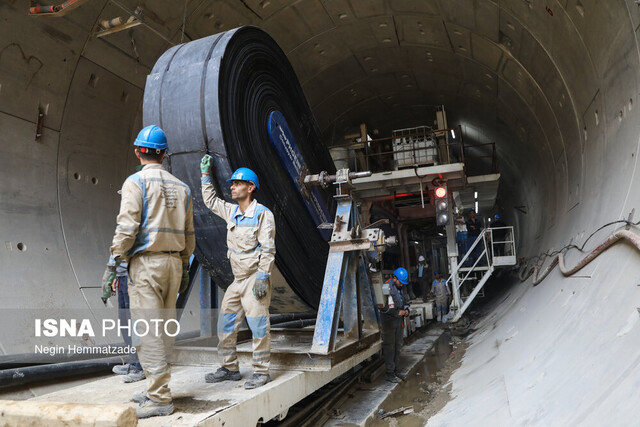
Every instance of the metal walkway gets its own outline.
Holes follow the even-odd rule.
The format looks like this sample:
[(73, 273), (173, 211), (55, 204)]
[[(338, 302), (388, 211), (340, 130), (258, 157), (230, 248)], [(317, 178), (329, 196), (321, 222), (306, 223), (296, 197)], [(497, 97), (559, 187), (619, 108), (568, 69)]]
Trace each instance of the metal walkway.
[(473, 301), (481, 292), (485, 284), (497, 267), (516, 265), (516, 255), (513, 226), (486, 228), (479, 235), (458, 264), (454, 266), (452, 273), (447, 281), (447, 285), (452, 281), (453, 295), (453, 307), (454, 313), (453, 322), (458, 321)]

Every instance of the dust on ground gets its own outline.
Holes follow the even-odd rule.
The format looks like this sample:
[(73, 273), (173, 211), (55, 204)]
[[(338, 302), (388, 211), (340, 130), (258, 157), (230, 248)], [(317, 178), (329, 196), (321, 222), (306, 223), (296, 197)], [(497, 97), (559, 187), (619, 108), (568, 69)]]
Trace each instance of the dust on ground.
[(191, 414), (197, 414), (210, 412), (218, 408), (229, 406), (230, 400), (220, 400), (212, 401), (195, 399), (191, 397), (181, 397), (179, 398), (174, 398), (173, 400), (176, 412)]

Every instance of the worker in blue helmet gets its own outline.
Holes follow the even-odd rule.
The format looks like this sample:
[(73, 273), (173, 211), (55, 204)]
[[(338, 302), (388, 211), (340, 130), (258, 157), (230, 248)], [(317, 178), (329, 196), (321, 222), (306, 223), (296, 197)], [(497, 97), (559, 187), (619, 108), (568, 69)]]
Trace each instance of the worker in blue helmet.
[(237, 333), (245, 317), (253, 336), (253, 363), (254, 375), (243, 385), (247, 389), (252, 389), (263, 385), (270, 381), (269, 371), (270, 353), (270, 332), (269, 309), (271, 295), (269, 281), (276, 254), (275, 239), (276, 226), (273, 213), (254, 199), (254, 195), (260, 188), (258, 177), (252, 170), (244, 167), (237, 169), (226, 182), (230, 185), (232, 200), (237, 203), (228, 203), (217, 196), (210, 173), (213, 161), (212, 156), (206, 155), (201, 160), (201, 180), (203, 201), (208, 208), (227, 223), (227, 239), (228, 255), (234, 276), (234, 281), (225, 292), (218, 322), (218, 353), (222, 359), (221, 367), (215, 372), (206, 374), (205, 382), (237, 381), (241, 379), (236, 351)]
[(432, 283), (431, 294), (432, 297), (435, 296), (436, 303), (436, 307), (437, 321), (441, 322), (445, 321), (448, 308), (451, 302), (451, 293), (445, 279), (441, 277), (440, 271), (434, 271), (435, 278)]
[(128, 261), (129, 282), (128, 291), (132, 324), (148, 324), (155, 322), (156, 328), (138, 330), (139, 335), (133, 334), (132, 340), (147, 379), (147, 391), (134, 394), (132, 400), (140, 404), (136, 410), (138, 418), (170, 415), (174, 409), (171, 393), (168, 386), (171, 375), (169, 356), (177, 330), (175, 313), (177, 294), (186, 290), (189, 280), (188, 265), (195, 246), (192, 197), (189, 187), (163, 168), (162, 163), (168, 147), (166, 137), (161, 128), (151, 125), (141, 130), (134, 142), (134, 149), (141, 166), (138, 171), (126, 179), (121, 190), (121, 201), (115, 233), (110, 250), (111, 258), (103, 279), (103, 286), (111, 284), (120, 264)]
[(399, 371), (399, 364), (400, 352), (403, 342), (403, 318), (409, 315), (409, 304), (405, 299), (402, 292), (402, 287), (409, 283), (409, 276), (408, 271), (401, 267), (394, 270), (392, 278), (386, 281), (383, 288), (386, 300), (384, 304), (377, 304), (381, 314), (382, 326), (383, 355), (386, 371), (386, 375), (385, 379), (390, 382), (398, 383), (405, 379), (407, 376)]

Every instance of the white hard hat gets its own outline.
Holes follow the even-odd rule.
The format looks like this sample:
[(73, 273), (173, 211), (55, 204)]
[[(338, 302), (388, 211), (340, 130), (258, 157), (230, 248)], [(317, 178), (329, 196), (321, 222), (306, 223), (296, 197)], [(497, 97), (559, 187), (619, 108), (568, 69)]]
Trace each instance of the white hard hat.
[(425, 260), (424, 256), (420, 255), (418, 259), (419, 262), (424, 262)]

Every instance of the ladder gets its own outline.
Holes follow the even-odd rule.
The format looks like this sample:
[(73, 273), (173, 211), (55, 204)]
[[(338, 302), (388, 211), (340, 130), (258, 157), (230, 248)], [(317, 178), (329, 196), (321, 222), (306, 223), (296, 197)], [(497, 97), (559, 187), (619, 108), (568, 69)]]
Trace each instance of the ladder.
[[(497, 267), (506, 266), (512, 266), (516, 264), (516, 255), (513, 226), (506, 227), (484, 228), (458, 264), (454, 266), (453, 270), (447, 281), (447, 285), (452, 281), (454, 299), (452, 308), (456, 310), (451, 322), (458, 321), (481, 291), (488, 280)], [(463, 297), (460, 291), (463, 285), (477, 281), (471, 292)], [(472, 262), (471, 266), (464, 265)]]

